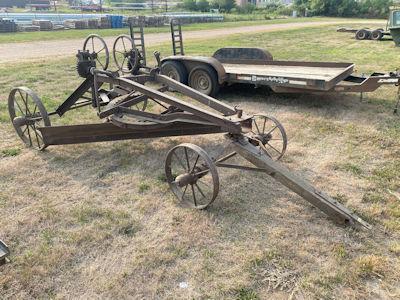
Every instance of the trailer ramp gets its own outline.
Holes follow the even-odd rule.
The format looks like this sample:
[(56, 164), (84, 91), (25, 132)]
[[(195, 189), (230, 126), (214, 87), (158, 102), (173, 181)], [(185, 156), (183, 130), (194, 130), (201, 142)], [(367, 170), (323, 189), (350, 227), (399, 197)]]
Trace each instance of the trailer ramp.
[(313, 186), (303, 179), (295, 175), (282, 165), (274, 161), (266, 155), (262, 153), (252, 144), (248, 140), (242, 136), (240, 138), (227, 135), (228, 139), (232, 140), (232, 145), (234, 149), (238, 154), (257, 167), (262, 171), (266, 173), (285, 186), (309, 202), (314, 206), (318, 208), (335, 221), (341, 224), (349, 224), (369, 229), (373, 227), (341, 204)]

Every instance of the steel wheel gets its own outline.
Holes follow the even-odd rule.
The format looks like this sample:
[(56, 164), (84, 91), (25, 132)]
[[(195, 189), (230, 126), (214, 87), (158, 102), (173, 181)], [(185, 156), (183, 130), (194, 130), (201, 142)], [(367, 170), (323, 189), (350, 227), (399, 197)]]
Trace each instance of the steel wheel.
[(219, 189), (219, 176), (215, 164), (203, 149), (195, 145), (186, 143), (172, 148), (169, 152), (166, 159), (165, 166), (166, 177), (171, 189), (184, 206), (188, 206), (198, 209), (204, 209), (212, 203), (218, 195)]
[(103, 70), (107, 70), (107, 69), (109, 65), (110, 56), (109, 55), (109, 51), (106, 43), (103, 38), (96, 34), (92, 34), (88, 36), (84, 42), (83, 50), (88, 51), (89, 51), (92, 57), (99, 63)]
[(259, 147), (261, 151), (265, 153), (274, 160), (278, 160), (282, 158), (286, 151), (287, 147), (287, 137), (286, 132), (284, 128), (280, 122), (275, 118), (260, 114), (253, 116), (252, 123), (252, 128), (251, 132), (250, 141), (255, 145)]
[(47, 112), (39, 97), (31, 90), (25, 87), (20, 87), (18, 88), (14, 88), (11, 92), (8, 99), (8, 107), (11, 121), (18, 135), (28, 147), (33, 147), (39, 150), (43, 150), (47, 147), (39, 130), (38, 129), (39, 127), (52, 126)]
[(113, 55), (114, 61), (119, 70), (124, 73), (130, 73), (132, 70), (137, 68), (139, 61), (138, 51), (135, 49), (134, 42), (130, 36), (126, 35), (119, 35), (115, 41), (113, 47)]

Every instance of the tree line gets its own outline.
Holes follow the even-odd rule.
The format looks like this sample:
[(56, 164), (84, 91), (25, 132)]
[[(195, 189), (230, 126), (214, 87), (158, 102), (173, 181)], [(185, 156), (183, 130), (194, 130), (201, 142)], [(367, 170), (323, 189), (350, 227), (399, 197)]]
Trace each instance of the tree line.
[(393, 0), (294, 0), (294, 7), (300, 15), (316, 15), (321, 16), (344, 17), (358, 17), (381, 18), (387, 18), (390, 6), (394, 5)]
[(253, 4), (248, 4), (243, 7), (236, 7), (235, 0), (184, 0), (181, 7), (187, 10), (208, 12), (211, 8), (217, 8), (223, 12), (230, 12), (233, 10), (240, 13), (251, 13), (255, 10), (264, 10), (270, 13), (292, 14), (293, 9), (297, 11), (299, 16), (320, 16), (343, 17), (357, 17), (380, 18), (387, 18), (390, 6), (394, 4), (394, 0), (294, 0), (292, 6), (290, 7), (283, 5), (281, 0), (271, 0), (262, 8), (256, 8)]

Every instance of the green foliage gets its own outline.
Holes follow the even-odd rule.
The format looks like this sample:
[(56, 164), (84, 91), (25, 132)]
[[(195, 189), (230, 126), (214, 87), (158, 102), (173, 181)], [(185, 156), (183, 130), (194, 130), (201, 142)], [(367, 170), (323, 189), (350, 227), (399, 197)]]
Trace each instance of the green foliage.
[(208, 11), (210, 7), (210, 5), (208, 1), (206, 0), (197, 0), (196, 4), (197, 10), (204, 12)]
[(197, 9), (196, 0), (184, 0), (183, 3), (183, 8), (184, 8), (191, 11), (196, 11)]
[(10, 149), (6, 149), (2, 150), (2, 156), (6, 157), (10, 157), (19, 155), (21, 153), (21, 149), (17, 148), (8, 148)]
[(229, 12), (234, 8), (236, 7), (236, 3), (235, 0), (214, 0), (212, 4), (213, 9), (214, 8), (218, 8), (222, 11), (225, 12)]
[(348, 16), (366, 17), (387, 18), (389, 11), (389, 7), (394, 4), (392, 0), (294, 0), (294, 6), (298, 11), (300, 15), (304, 15), (307, 10), (312, 15), (334, 16), (341, 17), (350, 17)]

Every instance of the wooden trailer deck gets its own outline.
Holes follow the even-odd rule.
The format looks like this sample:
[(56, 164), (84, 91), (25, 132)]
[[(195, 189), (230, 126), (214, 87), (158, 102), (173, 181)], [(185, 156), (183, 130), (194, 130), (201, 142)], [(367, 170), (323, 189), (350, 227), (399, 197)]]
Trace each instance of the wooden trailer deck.
[(242, 64), (224, 63), (222, 64), (228, 77), (230, 82), (243, 82), (241, 83), (258, 82), (261, 84), (276, 85), (280, 85), (327, 91), (347, 77), (353, 72), (354, 64), (348, 63), (328, 63), (306, 62), (274, 61), (270, 61), (263, 64)]

